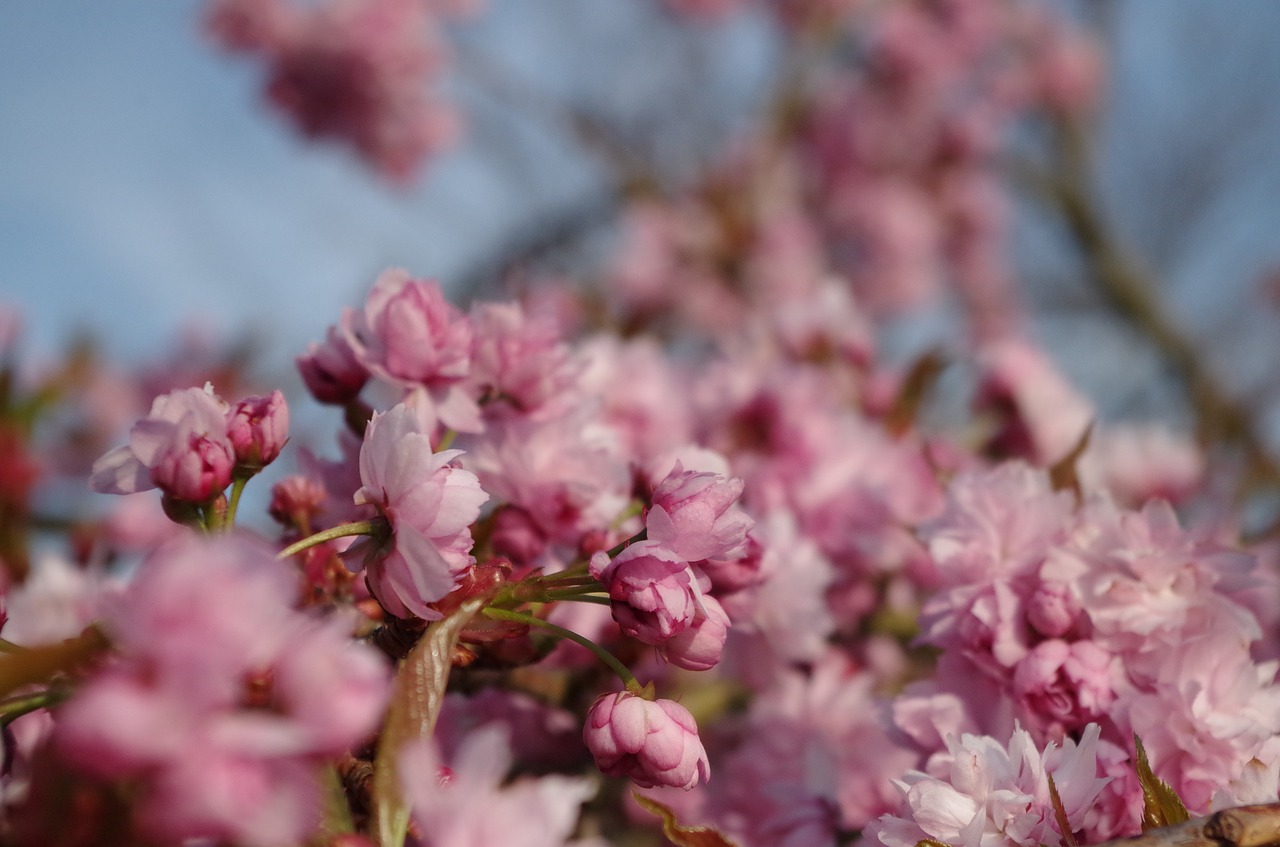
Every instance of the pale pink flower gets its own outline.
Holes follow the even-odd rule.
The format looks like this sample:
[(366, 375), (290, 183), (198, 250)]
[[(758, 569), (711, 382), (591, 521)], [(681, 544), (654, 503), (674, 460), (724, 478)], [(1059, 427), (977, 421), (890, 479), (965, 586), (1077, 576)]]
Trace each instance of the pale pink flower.
[(119, 654), (96, 669), (59, 710), (52, 746), (71, 767), (102, 782), (124, 781), (136, 798), (134, 823), (149, 836), (163, 841), (199, 838), (265, 846), (302, 841), (318, 823), (323, 804), (316, 764), (350, 749), (373, 732), (389, 695), (390, 672), (381, 656), (371, 648), (352, 643), (346, 626), (336, 617), (321, 622), (293, 610), (297, 586), (293, 574), (264, 547), (240, 537), (208, 539), (191, 535), (168, 543), (142, 564), (128, 588), (108, 610), (104, 625)]
[(423, 741), (407, 745), (398, 759), (401, 781), (414, 818), (423, 833), (427, 833), (432, 847), (564, 847), (575, 828), (581, 804), (595, 793), (588, 780), (553, 775), (536, 778), (525, 778), (503, 785), (513, 761), (503, 728), (487, 725), (467, 736), (447, 767), (448, 778), (440, 778), (444, 764), (432, 743)]
[(442, 598), (452, 590), (461, 574), (473, 563), (470, 527), (489, 495), (481, 489), (475, 475), (452, 464), (462, 451), (452, 450), (433, 453), (428, 433), (423, 432), (418, 415), (402, 404), (383, 414), (375, 415), (366, 428), (359, 464), (362, 486), (355, 496), (356, 504), (373, 504), (389, 524), (391, 536), (383, 541), (369, 540), (351, 548), (350, 556), (364, 555), (370, 589), (388, 611), (399, 617), (414, 615), (429, 620), (441, 616), (427, 605)]
[(470, 320), (446, 300), (438, 284), (433, 281), (412, 279), (403, 269), (389, 269), (378, 277), (362, 311), (345, 309), (340, 326), (357, 360), (375, 376), (407, 391), (419, 387), (426, 390), (436, 417), (446, 425), (460, 431), (474, 432), (481, 428), (478, 406), (463, 385), (471, 370), (473, 330)]
[(551, 322), (528, 317), (517, 303), (482, 303), (473, 307), (470, 317), (474, 335), (469, 382), (474, 395), (488, 402), (504, 402), (521, 414), (533, 414), (555, 400), (564, 400), (573, 390), (578, 368), (570, 357), (570, 351)]
[(661, 785), (690, 789), (700, 781), (709, 779), (710, 767), (693, 718), (685, 708), (670, 700), (650, 701), (626, 691), (599, 697), (589, 710), (583, 732), (584, 740), (601, 771), (610, 776), (626, 776), (642, 787)]
[(657, 457), (691, 441), (693, 424), (687, 376), (666, 355), (653, 339), (644, 337), (625, 340), (600, 334), (577, 347), (577, 360), (583, 369), (578, 384), (583, 393), (598, 398), (602, 405), (601, 417), (619, 435), (627, 454), (646, 466)]
[(1070, 643), (1052, 638), (1037, 645), (1014, 667), (1011, 693), (1019, 702), (1023, 714), (1044, 737), (1058, 737), (1087, 723), (1103, 719), (1110, 711), (1116, 699), (1116, 687), (1120, 682), (1121, 664), (1118, 658), (1091, 641), (1083, 640)]
[(983, 373), (974, 405), (981, 411), (991, 411), (997, 416), (1001, 427), (995, 437), (995, 447), (1002, 455), (1024, 458), (1048, 467), (1075, 448), (1095, 415), (1089, 402), (1072, 387), (1043, 352), (1029, 343), (1012, 338), (990, 343), (980, 354), (979, 365)]
[(707, 559), (724, 559), (741, 558), (746, 552), (747, 532), (755, 522), (736, 506), (744, 488), (742, 480), (715, 473), (686, 470), (679, 461), (656, 486), (652, 496), (652, 504), (645, 518), (648, 538), (658, 542), (689, 563)]
[(999, 845), (1047, 845), (1055, 847), (1063, 842), (1049, 797), (1048, 776), (1052, 775), (1072, 831), (1082, 828), (1088, 814), (1108, 780), (1098, 777), (1097, 748), (1100, 730), (1096, 723), (1087, 727), (1079, 744), (1067, 738), (1060, 750), (1053, 742), (1038, 751), (1027, 732), (1017, 728), (1006, 746), (987, 736), (965, 735), (949, 740), (950, 764), (936, 776), (913, 770), (896, 782), (903, 796), (903, 809), (896, 815), (884, 815), (873, 827), (874, 834), (888, 847), (912, 847), (921, 840), (932, 839), (959, 847), (995, 847)]
[(89, 484), (92, 489), (103, 493), (129, 494), (157, 487), (175, 499), (197, 503), (207, 502), (222, 492), (230, 482), (235, 458), (234, 449), (227, 436), (225, 403), (207, 386), (204, 390), (195, 388), (177, 390), (155, 398), (148, 416), (138, 421), (131, 430), (129, 444), (112, 450), (95, 462)]
[(464, 440), (468, 451), (464, 461), (495, 499), (520, 507), (550, 548), (539, 563), (554, 566), (558, 560), (576, 555), (585, 532), (607, 533), (631, 500), (632, 476), (616, 432), (595, 417), (590, 407), (580, 407), (559, 416), (544, 419), (521, 416), (502, 417), (489, 422), (483, 434)]

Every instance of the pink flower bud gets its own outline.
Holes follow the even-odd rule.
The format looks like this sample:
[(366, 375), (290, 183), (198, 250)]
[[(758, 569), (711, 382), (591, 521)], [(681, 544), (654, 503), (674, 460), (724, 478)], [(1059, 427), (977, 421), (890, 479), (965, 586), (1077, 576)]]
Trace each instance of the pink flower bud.
[(663, 543), (686, 561), (694, 562), (712, 558), (722, 559), (739, 558), (746, 554), (747, 532), (753, 524), (753, 520), (735, 506), (744, 488), (742, 480), (710, 472), (686, 471), (678, 460), (673, 468), (654, 490), (651, 509), (645, 519), (649, 538)]
[(668, 786), (688, 789), (709, 778), (709, 763), (692, 716), (685, 708), (670, 700), (651, 701), (625, 691), (599, 697), (589, 710), (584, 728), (584, 740), (602, 773), (612, 776), (626, 776), (642, 787)]
[(227, 435), (233, 446), (238, 464), (254, 468), (261, 468), (277, 458), (288, 438), (289, 412), (283, 396), (278, 389), (268, 396), (253, 396), (240, 401), (229, 413), (227, 419)]
[(648, 644), (661, 645), (690, 626), (701, 612), (702, 590), (691, 567), (674, 553), (656, 541), (642, 541), (628, 547), (611, 562), (600, 552), (591, 559), (591, 571), (604, 585), (610, 596), (613, 617), (626, 634)]
[(315, 480), (301, 475), (294, 475), (281, 480), (272, 487), (272, 497), (268, 509), (270, 516), (280, 523), (288, 526), (307, 527), (318, 514), (326, 499), (327, 494), (323, 485)]
[(297, 357), (296, 364), (303, 380), (311, 394), (321, 403), (344, 405), (355, 399), (369, 378), (369, 373), (357, 358), (346, 338), (336, 327), (330, 327), (323, 344), (311, 344), (304, 355)]
[(176, 442), (160, 455), (158, 463), (151, 469), (151, 479), (158, 488), (177, 500), (195, 503), (206, 503), (218, 496), (230, 482), (235, 459), (230, 443), (224, 438), (206, 434), (191, 433), (185, 442)]
[(721, 658), (730, 622), (728, 615), (718, 601), (705, 595), (701, 601), (703, 611), (688, 628), (669, 639), (661, 647), (661, 651), (672, 664), (688, 670), (703, 671), (715, 666)]

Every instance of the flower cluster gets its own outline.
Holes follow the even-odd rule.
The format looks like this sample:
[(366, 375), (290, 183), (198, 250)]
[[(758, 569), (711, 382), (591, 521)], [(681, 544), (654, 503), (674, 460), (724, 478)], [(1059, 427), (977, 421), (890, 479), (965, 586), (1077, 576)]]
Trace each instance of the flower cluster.
[[(605, 847), (669, 837), (752, 847), (1063, 847), (1136, 834), (1152, 817), (1143, 795), (1156, 791), (1174, 814), (1280, 800), (1280, 624), (1274, 544), (1242, 542), (1240, 525), (1280, 490), (1280, 471), (1244, 415), (1193, 372), (1194, 395), (1213, 401), (1198, 443), (1154, 425), (1108, 422), (1026, 335), (1007, 250), (1006, 134), (1018, 121), (1043, 121), (1018, 141), (1076, 162), (1076, 133), (1098, 95), (1097, 47), (1035, 0), (755, 0), (794, 62), (766, 126), (696, 179), (626, 173), (616, 246), (583, 283), (522, 266), (521, 299), (458, 305), (436, 281), (390, 268), (295, 360), (303, 387), (336, 417), (336, 449), (308, 443), (266, 498), (259, 473), (282, 459), (290, 428), (284, 393), (256, 388), (236, 359), (192, 352), (126, 375), (81, 354), (48, 369), (19, 368), (12, 316), (0, 310), (0, 844), (252, 847)], [(425, 84), (443, 68), (445, 22), (471, 10), (469, 0), (209, 0), (206, 25), (220, 45), (266, 61), (269, 99), (312, 136), (345, 141), (382, 174), (403, 183), (452, 130), (454, 117)], [(910, 360), (897, 320), (951, 287), (968, 334)], [(708, 28), (747, 0), (665, 0), (663, 8)], [(1064, 213), (1096, 241), (1084, 199), (1070, 192)], [(1225, 443), (1249, 458), (1247, 472), (1217, 459)], [(122, 497), (77, 502), (91, 457), (90, 489)], [(1183, 349), (1171, 327), (1154, 328), (1162, 349)], [(1099, 257), (1098, 276), (1115, 271), (1122, 249)], [(261, 502), (278, 527), (242, 518)], [(627, 778), (639, 791), (623, 793), (600, 776)]]
[(129, 784), (136, 798), (135, 822), (141, 836), (166, 840), (209, 838), (263, 846), (298, 842), (318, 824), (324, 804), (314, 774), (321, 763), (361, 743), (376, 729), (390, 690), (387, 664), (370, 648), (353, 644), (341, 619), (319, 620), (293, 611), (297, 585), (288, 569), (260, 545), (247, 540), (180, 538), (161, 548), (144, 563), (102, 622), (118, 654), (93, 675), (61, 710), (50, 741), (60, 758), (79, 772), (108, 784)]

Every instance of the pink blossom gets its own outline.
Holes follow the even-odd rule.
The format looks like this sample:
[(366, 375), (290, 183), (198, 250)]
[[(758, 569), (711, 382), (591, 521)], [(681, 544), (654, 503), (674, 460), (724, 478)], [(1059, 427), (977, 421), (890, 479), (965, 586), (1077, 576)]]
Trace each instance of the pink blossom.
[(652, 503), (645, 520), (649, 538), (660, 543), (689, 563), (707, 559), (725, 559), (740, 558), (745, 554), (747, 533), (754, 521), (735, 506), (743, 490), (742, 480), (708, 472), (687, 471), (679, 461), (657, 485), (652, 496)]
[(1121, 661), (1093, 642), (1085, 640), (1069, 643), (1054, 638), (1037, 644), (1015, 667), (1012, 679), (1012, 694), (1020, 702), (1022, 713), (1037, 724), (1035, 728), (1047, 737), (1060, 737), (1065, 731), (1072, 731), (1087, 722), (1099, 720), (1108, 714), (1117, 696), (1115, 690), (1120, 681)]
[(1009, 339), (990, 344), (982, 351), (980, 363), (984, 373), (975, 403), (979, 410), (990, 410), (998, 416), (1001, 427), (995, 438), (995, 448), (1000, 455), (1019, 457), (1047, 466), (1066, 455), (1081, 439), (1093, 416), (1093, 408), (1061, 375), (1043, 352), (1026, 342)]
[(241, 0), (217, 0), (208, 17), (210, 33), (232, 51), (258, 53), (270, 67), (267, 94), (272, 104), (293, 119), (308, 137), (336, 139), (351, 145), (369, 164), (394, 181), (410, 179), (424, 157), (448, 143), (456, 133), (456, 116), (433, 95), (429, 81), (445, 62), (435, 10), (414, 0), (328, 0), (323, 4), (246, 3)]
[(208, 388), (202, 389), (191, 388), (174, 391), (154, 399), (149, 415), (136, 423), (131, 431), (129, 444), (112, 450), (95, 462), (89, 485), (93, 490), (105, 493), (126, 494), (158, 487), (174, 499), (197, 503), (207, 502), (222, 492), (230, 482), (235, 458), (234, 448), (227, 436), (225, 403)]
[(644, 788), (662, 785), (688, 789), (709, 778), (710, 767), (693, 718), (685, 708), (670, 700), (650, 701), (626, 691), (599, 697), (588, 712), (583, 737), (601, 771), (610, 776), (626, 776)]
[(259, 468), (271, 463), (280, 453), (288, 438), (289, 412), (282, 393), (278, 389), (270, 395), (250, 397), (240, 401), (227, 414), (227, 435), (235, 450), (237, 464), (254, 468)]
[(912, 847), (921, 840), (930, 839), (961, 847), (988, 847), (999, 844), (1056, 846), (1063, 843), (1048, 792), (1048, 775), (1052, 775), (1072, 831), (1079, 830), (1108, 780), (1097, 776), (1098, 725), (1093, 724), (1086, 728), (1079, 745), (1068, 738), (1060, 749), (1052, 742), (1039, 752), (1026, 731), (1016, 728), (1006, 747), (993, 739), (966, 734), (949, 742), (950, 764), (936, 776), (913, 770), (896, 782), (903, 796), (903, 809), (896, 815), (883, 815), (872, 831), (887, 847)]
[(201, 838), (264, 846), (302, 841), (318, 823), (323, 803), (316, 763), (350, 749), (373, 732), (388, 697), (390, 676), (384, 660), (370, 648), (351, 643), (346, 627), (336, 618), (320, 622), (293, 610), (296, 579), (265, 547), (242, 538), (210, 539), (188, 536), (167, 544), (144, 562), (126, 591), (109, 609), (105, 624), (119, 655), (100, 666), (59, 710), (53, 746), (67, 763), (99, 781), (125, 781), (136, 798), (135, 823), (151, 837), (165, 842)]
[(595, 793), (588, 780), (559, 776), (519, 779), (504, 786), (504, 780), (513, 760), (502, 728), (489, 725), (470, 733), (448, 765), (448, 779), (440, 779), (444, 764), (432, 743), (418, 741), (406, 747), (399, 756), (400, 777), (415, 821), (424, 833), (429, 833), (431, 847), (564, 847), (575, 828), (581, 804)]
[(704, 595), (701, 599), (699, 612), (687, 627), (662, 643), (660, 652), (671, 663), (686, 670), (703, 671), (715, 666), (720, 660), (728, 634), (730, 619), (716, 598)]
[(433, 281), (415, 280), (404, 270), (391, 268), (378, 277), (362, 311), (344, 310), (341, 326), (345, 337), (358, 361), (375, 376), (407, 390), (419, 387), (427, 390), (435, 416), (446, 425), (460, 431), (477, 432), (481, 427), (475, 402), (464, 388), (463, 381), (470, 375), (473, 332), (470, 320), (446, 301), (438, 284)]
[(570, 358), (570, 352), (551, 323), (526, 316), (517, 303), (482, 303), (474, 307), (470, 315), (474, 336), (471, 374), (472, 394), (492, 401), (503, 401), (522, 414), (536, 413), (544, 406), (571, 393), (578, 369)]
[(400, 617), (416, 616), (430, 620), (440, 616), (427, 605), (448, 595), (463, 572), (472, 564), (470, 527), (488, 497), (473, 474), (451, 464), (462, 452), (456, 449), (433, 453), (428, 434), (422, 431), (419, 417), (402, 403), (383, 414), (374, 416), (366, 428), (359, 464), (362, 487), (355, 493), (356, 504), (373, 504), (389, 524), (391, 537), (382, 541), (370, 540), (352, 548), (350, 556), (364, 554), (370, 589), (389, 612)]
[(321, 403), (344, 405), (355, 399), (369, 378), (369, 371), (356, 356), (345, 334), (336, 327), (330, 326), (324, 342), (310, 344), (305, 354), (297, 357), (296, 364), (302, 378), (312, 396)]
[(548, 545), (541, 563), (553, 567), (575, 555), (586, 532), (606, 533), (631, 500), (632, 476), (616, 432), (598, 419), (590, 406), (581, 406), (546, 419), (523, 416), (502, 417), (489, 422), (483, 434), (463, 440), (468, 450), (464, 463), (496, 499), (519, 507)]
[(699, 615), (703, 615), (703, 590), (696, 575), (688, 563), (657, 541), (642, 541), (629, 546), (610, 562), (605, 553), (598, 553), (591, 559), (591, 574), (602, 582), (610, 597), (613, 615), (623, 632), (647, 644), (662, 645), (674, 636), (691, 626)]

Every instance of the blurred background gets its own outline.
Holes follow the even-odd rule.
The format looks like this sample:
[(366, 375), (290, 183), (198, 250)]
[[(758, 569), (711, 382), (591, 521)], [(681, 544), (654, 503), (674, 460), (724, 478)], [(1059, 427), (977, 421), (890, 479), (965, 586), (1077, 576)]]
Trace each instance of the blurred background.
[[(406, 185), (389, 185), (336, 143), (307, 143), (263, 101), (261, 66), (218, 50), (201, 32), (199, 2), (55, 0), (43, 2), (0, 2), (0, 298), (21, 313), (26, 351), (51, 356), (78, 333), (91, 332), (114, 357), (132, 362), (163, 353), (181, 331), (254, 337), (269, 365), (291, 381), (291, 357), (365, 294), (379, 270), (396, 264), (439, 279), (462, 297), (496, 277), (505, 258), (564, 232), (608, 239), (618, 206), (611, 176), (564, 116), (587, 115), (674, 182), (689, 176), (756, 117), (781, 72), (777, 24), (750, 8), (703, 24), (682, 19), (652, 0), (491, 0), (472, 16), (449, 23), (453, 55), (442, 84), (465, 121), (459, 140)], [(1280, 56), (1271, 43), (1280, 27), (1280, 5), (1233, 0), (1114, 0), (1064, 5), (1065, 14), (1098, 32), (1106, 53), (1106, 92), (1093, 129), (1097, 146), (1094, 187), (1111, 228), (1155, 276), (1176, 318), (1212, 353), (1214, 367), (1234, 392), (1274, 406), (1280, 250)], [(1035, 332), (1070, 377), (1113, 414), (1165, 412), (1170, 390), (1150, 347), (1102, 310), (1060, 225), (1032, 202), (1019, 202), (1012, 236), (1017, 268), (1036, 317)], [(924, 315), (903, 332), (904, 356), (954, 329)]]

